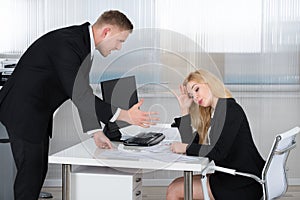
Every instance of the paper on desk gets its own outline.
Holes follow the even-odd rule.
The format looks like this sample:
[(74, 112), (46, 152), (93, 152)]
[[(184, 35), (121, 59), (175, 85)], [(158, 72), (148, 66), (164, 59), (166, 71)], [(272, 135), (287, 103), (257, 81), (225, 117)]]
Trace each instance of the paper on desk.
[(132, 146), (126, 146), (122, 144), (118, 144), (120, 145), (117, 147), (119, 151), (132, 152), (144, 152), (161, 153), (172, 153), (170, 149), (170, 147), (169, 143), (161, 143), (156, 145), (148, 147)]
[(152, 153), (148, 155), (149, 158), (161, 161), (170, 163), (171, 162), (182, 162), (195, 161), (200, 159), (197, 157), (185, 156), (187, 155), (172, 153)]
[(123, 159), (132, 159), (136, 160), (145, 159), (151, 159), (170, 163), (171, 162), (176, 162), (195, 161), (200, 159), (197, 157), (193, 157), (180, 154), (171, 153), (169, 145), (157, 145), (150, 147), (145, 147), (133, 148), (129, 149), (125, 147), (125, 146), (121, 144), (117, 149), (112, 150), (108, 150), (101, 152), (100, 157), (114, 158)]

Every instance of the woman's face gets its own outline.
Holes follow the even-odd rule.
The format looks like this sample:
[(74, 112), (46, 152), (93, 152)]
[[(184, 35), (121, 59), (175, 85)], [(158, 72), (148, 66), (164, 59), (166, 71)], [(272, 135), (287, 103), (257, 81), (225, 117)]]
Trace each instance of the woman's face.
[(187, 87), (188, 95), (193, 98), (193, 101), (197, 104), (203, 107), (209, 107), (213, 106), (213, 95), (207, 83), (200, 83), (193, 81), (191, 81), (187, 83)]

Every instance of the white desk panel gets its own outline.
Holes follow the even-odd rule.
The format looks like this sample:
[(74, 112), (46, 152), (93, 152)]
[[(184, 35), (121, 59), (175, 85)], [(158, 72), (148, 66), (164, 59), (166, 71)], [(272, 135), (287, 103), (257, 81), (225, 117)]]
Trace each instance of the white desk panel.
[[(100, 155), (105, 152), (111, 150), (105, 150), (97, 148), (92, 138), (81, 143), (69, 148), (65, 150), (49, 156), (49, 163), (62, 164), (78, 165), (91, 166), (100, 166), (117, 167), (147, 169), (167, 170), (190, 171), (200, 171), (208, 164), (208, 159), (200, 157), (196, 160), (188, 161), (178, 161), (174, 160), (174, 162), (164, 162), (160, 160), (153, 158), (145, 158), (143, 159), (139, 158), (135, 159), (126, 157), (125, 159), (119, 158), (110, 158)], [(161, 153), (149, 153), (155, 156), (159, 157)], [(121, 144), (113, 142), (116, 146)]]
[[(142, 169), (144, 172), (148, 170), (170, 170), (185, 171), (185, 179), (188, 191), (188, 199), (191, 199), (192, 195), (192, 172), (196, 171), (198, 172), (203, 170), (209, 162), (208, 158), (198, 157), (191, 157), (183, 155), (179, 155), (171, 152), (167, 146), (162, 152), (152, 152), (144, 150), (145, 147), (134, 149), (131, 148), (125, 149), (122, 143), (114, 142), (115, 149), (110, 150), (97, 148), (92, 137), (80, 143), (55, 154), (49, 156), (49, 163), (56, 164), (63, 164), (63, 199), (69, 200), (69, 178), (72, 165), (108, 167), (115, 168), (125, 168)], [(162, 125), (158, 125), (147, 129), (142, 129), (142, 131), (159, 131), (165, 134), (166, 136), (165, 140), (159, 145), (167, 145), (172, 142), (173, 141), (178, 141), (180, 137), (177, 128), (170, 128), (170, 126)], [(142, 128), (132, 126), (122, 130), (124, 134), (136, 134)]]

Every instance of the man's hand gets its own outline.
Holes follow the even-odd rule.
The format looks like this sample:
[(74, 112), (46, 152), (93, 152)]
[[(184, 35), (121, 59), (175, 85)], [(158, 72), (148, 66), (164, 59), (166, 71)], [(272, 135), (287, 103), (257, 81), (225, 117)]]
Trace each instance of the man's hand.
[(139, 110), (139, 107), (143, 104), (144, 100), (142, 98), (138, 103), (133, 106), (128, 110), (121, 110), (119, 117), (116, 119), (128, 122), (129, 124), (136, 125), (146, 128), (150, 127), (150, 125), (154, 125), (156, 124), (155, 122), (159, 121), (159, 118), (152, 116), (158, 114), (157, 112), (146, 112)]
[(94, 141), (97, 147), (104, 149), (111, 149), (112, 147), (112, 143), (110, 141), (105, 135), (102, 131), (97, 131), (96, 134), (95, 132), (93, 136), (94, 140)]

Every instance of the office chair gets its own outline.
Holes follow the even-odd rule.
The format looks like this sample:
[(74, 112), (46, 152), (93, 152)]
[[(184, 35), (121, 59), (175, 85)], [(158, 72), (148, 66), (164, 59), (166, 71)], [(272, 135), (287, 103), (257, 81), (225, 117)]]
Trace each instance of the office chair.
[(238, 172), (234, 169), (225, 168), (221, 167), (215, 165), (213, 161), (203, 170), (201, 180), (203, 189), (204, 199), (209, 200), (209, 197), (206, 183), (207, 179), (206, 174), (211, 173), (218, 171), (234, 175), (239, 175), (251, 178), (261, 184), (263, 188), (263, 197), (260, 199), (267, 200), (277, 198), (282, 196), (286, 193), (287, 189), (287, 182), (286, 171), (285, 167), (290, 150), (296, 147), (296, 136), (300, 131), (300, 127), (297, 127), (276, 136), (270, 152), (267, 158), (265, 165), (263, 169), (261, 178), (249, 173)]

